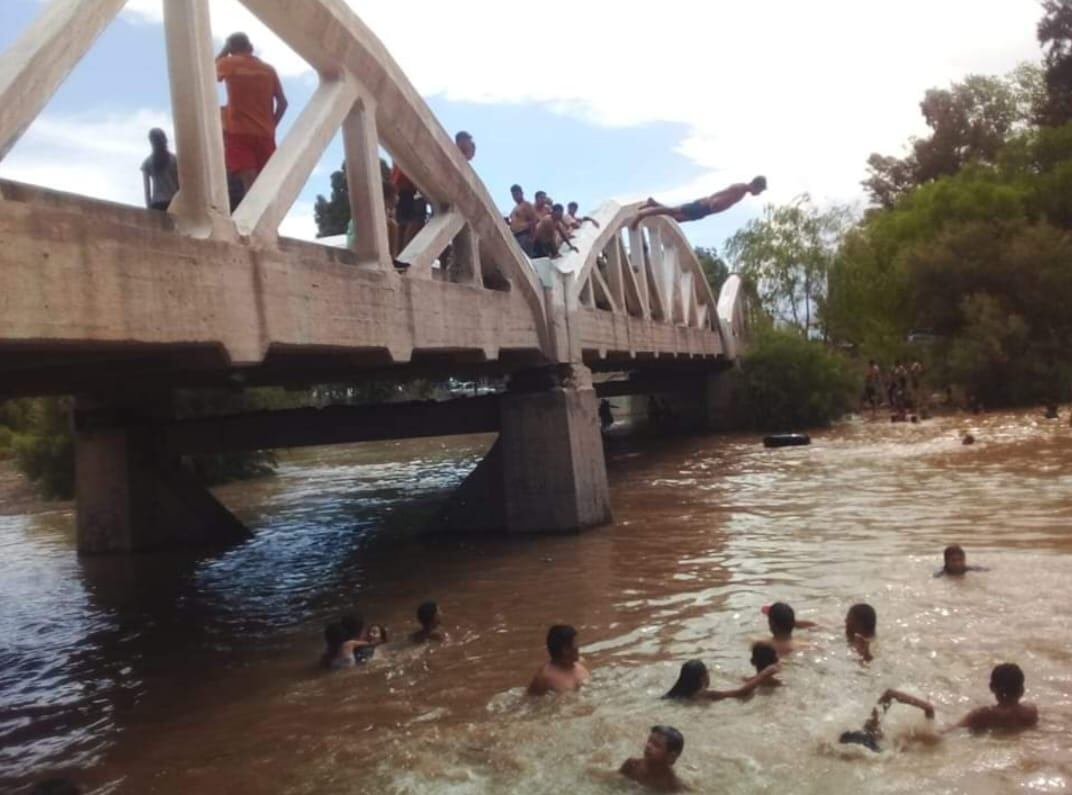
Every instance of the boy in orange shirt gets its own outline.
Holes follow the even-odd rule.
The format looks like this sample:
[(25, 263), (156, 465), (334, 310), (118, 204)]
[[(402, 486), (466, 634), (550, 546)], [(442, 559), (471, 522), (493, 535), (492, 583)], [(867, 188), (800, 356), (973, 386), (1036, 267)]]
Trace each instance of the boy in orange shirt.
[(217, 78), (226, 84), (228, 100), (223, 110), (223, 121), (225, 160), (228, 173), (236, 175), (242, 184), (244, 196), (275, 150), (275, 131), (289, 105), (275, 69), (255, 56), (248, 36), (243, 33), (235, 33), (228, 37), (216, 60)]

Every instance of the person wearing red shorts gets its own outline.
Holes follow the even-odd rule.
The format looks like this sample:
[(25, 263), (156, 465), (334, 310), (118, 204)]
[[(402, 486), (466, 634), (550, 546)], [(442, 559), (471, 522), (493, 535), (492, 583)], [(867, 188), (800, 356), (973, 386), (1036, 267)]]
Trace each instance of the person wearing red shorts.
[(248, 35), (234, 32), (226, 41), (216, 60), (217, 78), (226, 84), (228, 101), (222, 112), (226, 169), (229, 175), (237, 178), (245, 195), (275, 150), (275, 131), (288, 106), (279, 78), (275, 70), (255, 56)]

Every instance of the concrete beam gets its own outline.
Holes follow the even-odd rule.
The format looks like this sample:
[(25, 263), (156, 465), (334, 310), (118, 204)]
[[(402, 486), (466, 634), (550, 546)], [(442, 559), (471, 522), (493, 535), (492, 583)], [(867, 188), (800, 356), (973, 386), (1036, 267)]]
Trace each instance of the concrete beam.
[[(268, 411), (173, 421), (157, 426), (163, 449), (172, 455), (204, 455), (213, 453), (378, 441), (384, 440), (499, 432), (500, 425), (498, 407), (499, 397), (494, 395), (437, 402), (433, 401)], [(80, 421), (87, 427), (108, 424), (109, 417), (83, 417)]]
[[(0, 240), (0, 370), (4, 370), (3, 350), (20, 346), (64, 349), (67, 364), (79, 349), (97, 353), (106, 346), (126, 346), (145, 355), (175, 347), (214, 347), (223, 350), (228, 367), (261, 365), (273, 349), (315, 357), (326, 352), (357, 355), (385, 350), (394, 364), (407, 363), (413, 351), (543, 351), (540, 331), (546, 319), (534, 316), (520, 291), (502, 292), (449, 282), (401, 278), (396, 273), (359, 267), (354, 253), (313, 244), (286, 241), (278, 248), (256, 249), (237, 242), (193, 239), (173, 233), (162, 214), (69, 197), (57, 200), (51, 192), (13, 189), (0, 183)], [(43, 369), (50, 363), (44, 355), (34, 364)]]

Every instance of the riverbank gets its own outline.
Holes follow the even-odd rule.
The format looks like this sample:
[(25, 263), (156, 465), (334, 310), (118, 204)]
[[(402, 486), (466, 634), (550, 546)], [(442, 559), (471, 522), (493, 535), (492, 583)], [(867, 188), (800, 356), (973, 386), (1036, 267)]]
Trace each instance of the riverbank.
[(68, 511), (73, 509), (73, 501), (46, 501), (39, 496), (30, 482), (16, 469), (11, 459), (0, 459), (0, 516), (33, 515), (56, 511)]

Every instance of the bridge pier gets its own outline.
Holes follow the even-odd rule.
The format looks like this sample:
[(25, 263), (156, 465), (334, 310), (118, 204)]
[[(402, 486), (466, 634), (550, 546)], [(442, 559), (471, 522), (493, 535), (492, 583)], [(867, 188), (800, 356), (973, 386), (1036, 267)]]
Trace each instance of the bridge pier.
[(125, 416), (126, 422), (97, 422), (102, 413), (128, 415), (125, 409), (106, 408), (80, 398), (76, 405), (74, 423), (76, 523), (77, 545), (79, 554), (125, 553), (183, 546), (228, 544), (249, 538), (251, 534), (237, 519), (188, 473), (181, 469), (177, 458), (170, 458), (162, 452), (159, 433), (150, 420)]
[(595, 390), (588, 369), (577, 365), (562, 365), (514, 374), (510, 390), (500, 402), (500, 437), (486, 457), (460, 488), (446, 510), (444, 520), (449, 528), (462, 531), (506, 531), (513, 534), (570, 532), (611, 522), (610, 499)]

